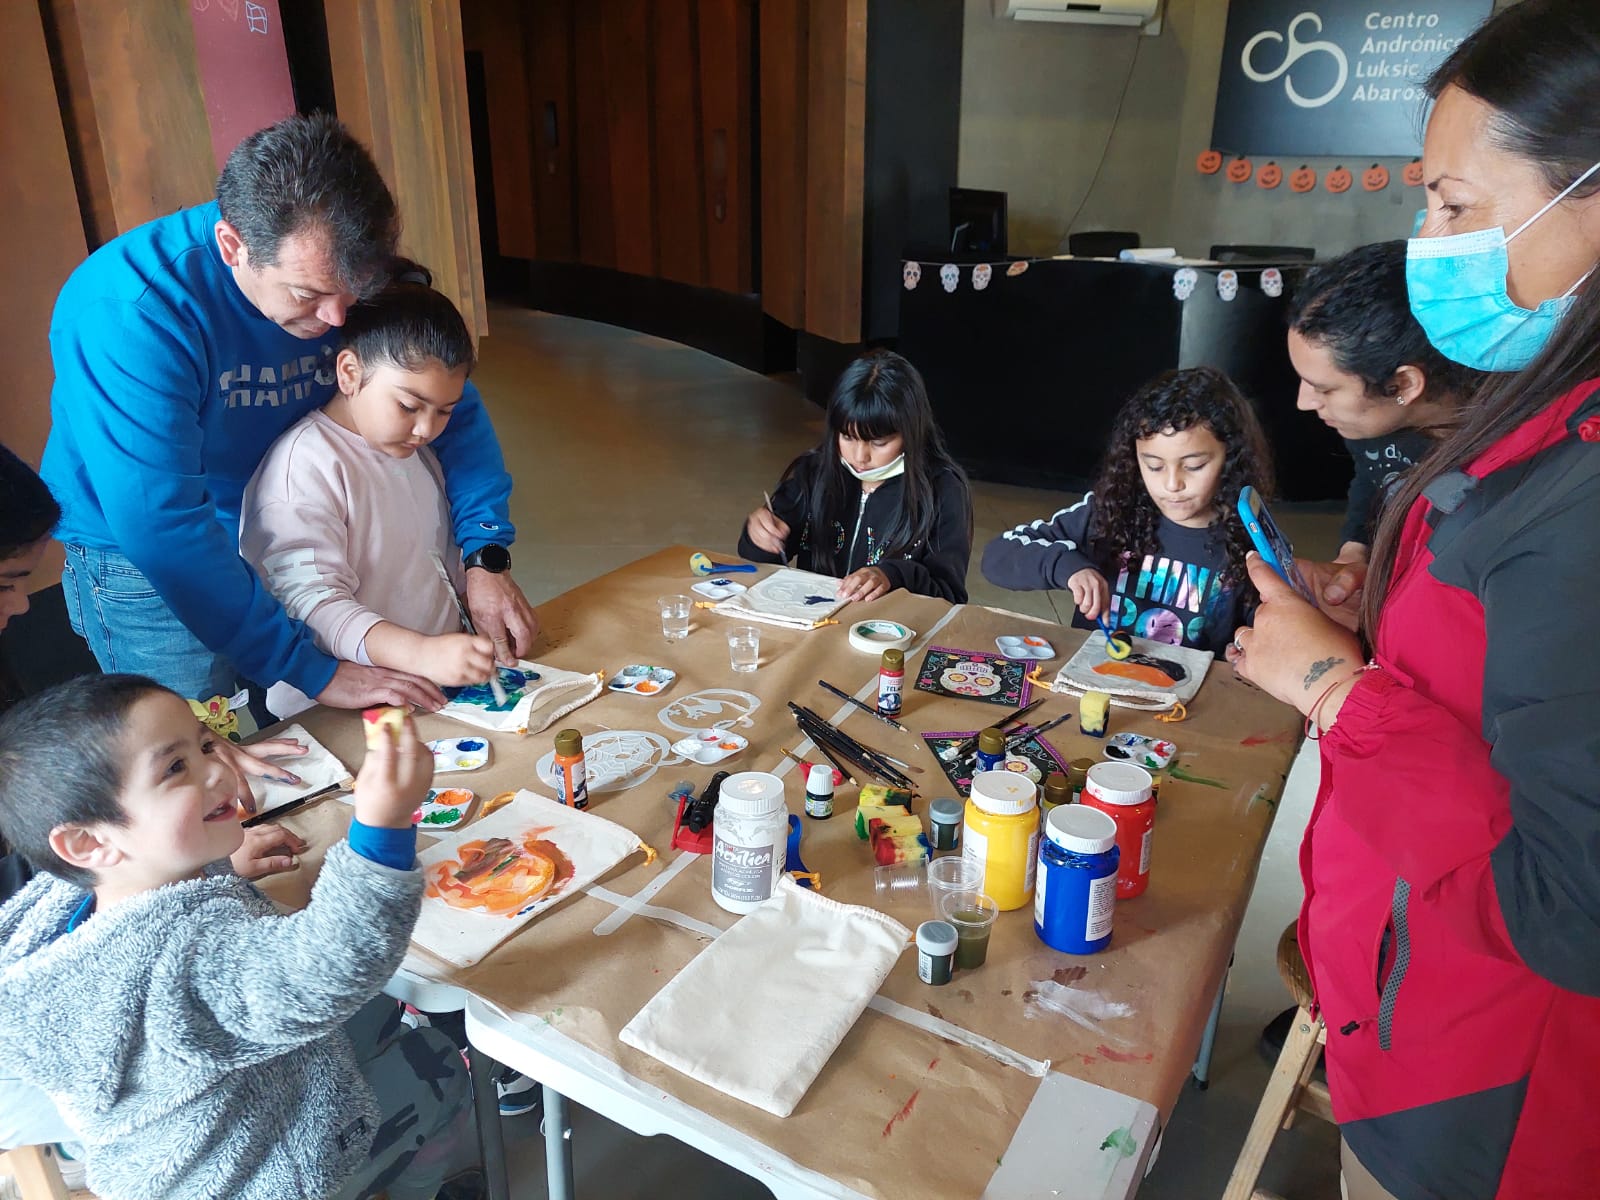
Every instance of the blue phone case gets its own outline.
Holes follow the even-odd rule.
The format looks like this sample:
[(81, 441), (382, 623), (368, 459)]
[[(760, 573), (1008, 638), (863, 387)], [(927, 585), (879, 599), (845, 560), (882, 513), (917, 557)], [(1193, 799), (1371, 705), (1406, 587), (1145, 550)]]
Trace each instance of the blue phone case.
[(1272, 569), (1302, 597), (1315, 605), (1316, 598), (1295, 564), (1291, 544), (1275, 523), (1253, 487), (1247, 486), (1239, 494), (1238, 511), (1257, 551)]

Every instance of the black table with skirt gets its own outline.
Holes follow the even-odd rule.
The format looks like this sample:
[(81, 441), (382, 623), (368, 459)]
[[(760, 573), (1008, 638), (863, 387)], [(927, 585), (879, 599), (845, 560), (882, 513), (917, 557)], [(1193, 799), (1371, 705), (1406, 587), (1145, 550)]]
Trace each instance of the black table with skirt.
[[(1195, 285), (1185, 300), (1176, 295), (1179, 265), (1094, 259), (1047, 259), (1018, 264), (958, 264), (954, 291), (947, 291), (939, 262), (908, 263), (905, 274), (916, 286), (902, 290), (898, 349), (923, 373), (934, 412), (954, 455), (975, 478), (1067, 490), (1085, 489), (1099, 466), (1116, 411), (1142, 384), (1166, 369), (1210, 364), (1228, 373), (1257, 407), (1274, 455), (1281, 497), (1296, 501), (1342, 500), (1348, 491), (1353, 465), (1338, 436), (1314, 416), (1295, 409), (1298, 381), (1287, 354), (1285, 309), (1306, 264), (1280, 264), (1283, 292), (1275, 298), (1260, 290), (1265, 264), (1193, 266)], [(1239, 291), (1231, 301), (1219, 296), (1219, 275), (1236, 271)]]

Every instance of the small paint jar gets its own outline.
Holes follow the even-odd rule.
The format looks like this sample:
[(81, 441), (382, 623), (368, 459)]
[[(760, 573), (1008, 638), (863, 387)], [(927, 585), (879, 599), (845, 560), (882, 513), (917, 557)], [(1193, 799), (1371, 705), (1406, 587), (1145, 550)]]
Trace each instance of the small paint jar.
[(765, 772), (743, 772), (730, 775), (721, 785), (713, 819), (712, 873), (711, 886), (713, 899), (726, 910), (742, 914), (752, 911), (772, 895), (785, 864), (789, 826), (782, 780)]
[(936, 986), (948, 984), (952, 977), (955, 956), (959, 942), (956, 929), (944, 920), (930, 920), (922, 923), (917, 929), (916, 936), (918, 955), (918, 977), (922, 982)]
[(588, 803), (585, 759), (581, 731), (574, 729), (565, 729), (558, 732), (555, 738), (555, 749), (552, 766), (554, 771), (557, 796), (562, 803), (578, 809), (586, 808)]
[(953, 850), (959, 848), (961, 841), (961, 828), (963, 817), (963, 806), (960, 800), (953, 798), (939, 798), (930, 803), (929, 812), (932, 848), (936, 850)]
[(1005, 736), (997, 728), (989, 728), (980, 731), (977, 741), (974, 772), (978, 773), (999, 770), (1003, 768), (1005, 761)]
[(1081, 794), (1086, 783), (1088, 770), (1099, 760), (1088, 757), (1084, 757), (1072, 761), (1068, 767), (1067, 775), (1072, 803), (1078, 803), (1081, 799)]
[(1082, 804), (1057, 807), (1045, 820), (1045, 839), (1041, 844), (1034, 902), (1034, 927), (1039, 938), (1054, 949), (1068, 954), (1092, 954), (1104, 949), (1111, 940), (1120, 852), (1117, 846), (1117, 824), (1107, 813)]
[(1142, 894), (1148, 886), (1156, 804), (1152, 794), (1150, 773), (1142, 768), (1128, 763), (1099, 762), (1089, 769), (1081, 804), (1105, 812), (1117, 825), (1116, 839), (1120, 854), (1117, 888), (1117, 899), (1128, 899)]
[(826, 765), (812, 765), (807, 776), (805, 803), (805, 811), (807, 816), (814, 819), (822, 820), (830, 818), (834, 811), (834, 785), (832, 768)]
[(895, 717), (901, 712), (904, 675), (904, 651), (897, 649), (884, 650), (881, 657), (877, 710), (882, 716)]
[(1036, 786), (1024, 776), (1001, 770), (975, 774), (963, 818), (962, 857), (980, 865), (983, 871), (981, 890), (993, 898), (1001, 912), (1025, 907), (1032, 896), (1039, 831)]
[(1069, 778), (1064, 772), (1051, 772), (1045, 779), (1040, 799), (1041, 825), (1048, 821), (1049, 813), (1057, 807), (1072, 803), (1073, 799)]

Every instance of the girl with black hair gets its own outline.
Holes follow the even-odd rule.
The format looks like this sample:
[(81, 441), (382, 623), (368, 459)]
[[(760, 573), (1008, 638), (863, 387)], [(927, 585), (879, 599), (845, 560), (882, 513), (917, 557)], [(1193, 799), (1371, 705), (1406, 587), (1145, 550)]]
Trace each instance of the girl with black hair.
[(1406, 286), (1406, 242), (1390, 241), (1361, 247), (1312, 269), (1295, 292), (1289, 307), (1288, 353), (1301, 381), (1296, 407), (1315, 414), (1342, 437), (1355, 465), (1336, 562), (1365, 564), (1382, 501), (1406, 471), (1419, 462), (1456, 423), (1460, 407), (1482, 380), (1483, 374), (1453, 362), (1433, 347), (1409, 309)]
[(1144, 386), (1119, 410), (1094, 489), (1076, 504), (1002, 534), (985, 548), (981, 567), (986, 578), (1000, 586), (1020, 590), (1051, 588), (1071, 591), (1077, 612), (1073, 624), (1090, 629), (1100, 619), (1143, 638), (1221, 653), (1255, 595), (1245, 576), (1245, 557), (1251, 543), (1238, 512), (1238, 497), (1246, 484), (1269, 496), (1273, 488), (1270, 453), (1254, 409), (1228, 377), (1212, 367), (1165, 372)]
[[(495, 648), (487, 637), (462, 632), (457, 598), (465, 590), (465, 570), (452, 525), (442, 470), (429, 444), (444, 431), (462, 397), (476, 354), (464, 321), (451, 301), (430, 286), (424, 269), (403, 263), (388, 288), (349, 311), (334, 368), (337, 391), (329, 403), (292, 426), (269, 450), (244, 494), (239, 549), (291, 616), (306, 623), (321, 650), (341, 660), (412, 672), (442, 687), (481, 683), (494, 672)], [(267, 707), (282, 718), (309, 706), (310, 700), (284, 681), (269, 689)]]
[(935, 423), (921, 376), (907, 360), (891, 351), (873, 350), (854, 360), (841, 375), (830, 399), (823, 442), (790, 463), (772, 496), (771, 505), (751, 512), (739, 541), (739, 554), (752, 561), (785, 563), (794, 560), (802, 569), (842, 578), (839, 597), (855, 601), (869, 601), (897, 588), (962, 604), (967, 600), (966, 576), (972, 541), (972, 505), (966, 475), (948, 454)]
[(1594, 1196), (1600, 1175), (1600, 1128), (1586, 1119), (1600, 1047), (1600, 648), (1592, 630), (1600, 573), (1600, 185), (1600, 10), (1591, 0), (1526, 0), (1499, 13), (1458, 47), (1432, 77), (1424, 159), (1429, 212), (1406, 254), (1410, 307), (1433, 346), (1462, 366), (1494, 372), (1440, 446), (1410, 473), (1378, 523), (1358, 639), (1252, 563), (1263, 604), (1229, 653), (1243, 676), (1301, 710), (1321, 731), (1322, 782), (1300, 856), (1306, 889), (1298, 936), (1327, 1030), (1326, 1069), (1353, 1200), (1384, 1196), (1564, 1200)]

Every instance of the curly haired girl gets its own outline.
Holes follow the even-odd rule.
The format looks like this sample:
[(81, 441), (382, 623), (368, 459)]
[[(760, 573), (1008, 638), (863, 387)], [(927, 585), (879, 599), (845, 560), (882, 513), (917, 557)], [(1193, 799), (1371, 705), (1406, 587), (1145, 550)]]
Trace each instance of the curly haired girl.
[(1075, 505), (1002, 534), (985, 548), (981, 571), (992, 583), (1014, 589), (1069, 588), (1077, 609), (1076, 625), (1089, 628), (1103, 615), (1111, 626), (1150, 640), (1208, 650), (1220, 656), (1255, 597), (1244, 568), (1251, 542), (1237, 511), (1238, 495), (1247, 484), (1270, 495), (1273, 473), (1264, 433), (1250, 404), (1225, 374), (1207, 366), (1163, 373), (1139, 390), (1119, 411), (1095, 487)]

